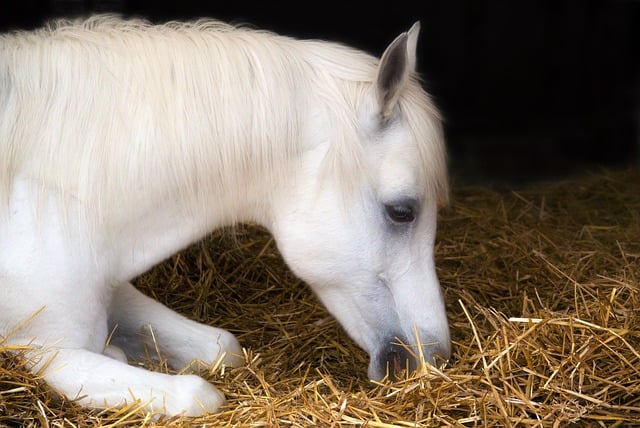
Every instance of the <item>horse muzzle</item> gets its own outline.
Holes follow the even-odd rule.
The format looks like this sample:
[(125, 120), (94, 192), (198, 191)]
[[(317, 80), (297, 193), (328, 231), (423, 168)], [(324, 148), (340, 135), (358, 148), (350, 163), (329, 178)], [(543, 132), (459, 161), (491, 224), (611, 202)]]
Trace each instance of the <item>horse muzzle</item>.
[(415, 371), (420, 363), (423, 356), (425, 362), (434, 365), (438, 365), (450, 358), (450, 343), (443, 344), (437, 341), (422, 343), (422, 352), (419, 351), (416, 345), (412, 345), (407, 341), (395, 335), (392, 339), (385, 340), (384, 344), (376, 353), (372, 355), (368, 371), (369, 377), (373, 380), (382, 380), (385, 376), (392, 380), (399, 380)]

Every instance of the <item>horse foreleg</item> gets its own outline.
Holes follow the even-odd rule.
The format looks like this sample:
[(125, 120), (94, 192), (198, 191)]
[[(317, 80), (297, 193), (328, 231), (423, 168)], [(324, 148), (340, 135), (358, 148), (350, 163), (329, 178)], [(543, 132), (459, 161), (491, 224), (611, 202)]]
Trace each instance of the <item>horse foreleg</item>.
[(40, 363), (35, 365), (34, 370), (41, 371), (48, 384), (71, 400), (75, 400), (80, 405), (98, 408), (118, 407), (139, 399), (140, 406), (151, 412), (172, 415), (183, 413), (188, 416), (195, 416), (217, 411), (224, 403), (224, 396), (216, 388), (200, 377), (193, 375), (171, 375), (153, 372), (121, 362), (103, 355), (83, 349), (65, 349), (51, 350), (55, 357), (50, 362), (48, 357), (49, 351), (39, 356)]
[(138, 291), (131, 283), (125, 283), (118, 287), (114, 294), (109, 313), (109, 322), (114, 332), (111, 343), (123, 349), (127, 355), (136, 358), (143, 358), (145, 341), (149, 346), (153, 340), (171, 367), (181, 369), (197, 359), (211, 365), (222, 357), (222, 363), (228, 366), (237, 366), (243, 363), (242, 349), (235, 336), (225, 330), (198, 323), (188, 319)]

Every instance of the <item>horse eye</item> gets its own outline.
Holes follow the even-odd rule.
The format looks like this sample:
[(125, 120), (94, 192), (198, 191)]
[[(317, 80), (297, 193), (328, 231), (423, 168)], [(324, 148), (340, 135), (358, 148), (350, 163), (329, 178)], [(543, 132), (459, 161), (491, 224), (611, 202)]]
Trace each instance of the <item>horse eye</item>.
[(392, 221), (398, 223), (407, 223), (412, 222), (415, 218), (415, 212), (413, 207), (409, 205), (385, 205), (385, 209), (387, 214)]

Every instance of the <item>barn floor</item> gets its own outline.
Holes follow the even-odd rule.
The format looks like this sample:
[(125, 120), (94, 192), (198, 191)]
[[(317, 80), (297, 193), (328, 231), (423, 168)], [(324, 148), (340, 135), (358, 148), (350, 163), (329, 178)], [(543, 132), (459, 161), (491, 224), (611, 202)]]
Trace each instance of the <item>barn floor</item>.
[[(24, 363), (0, 342), (0, 426), (292, 426), (349, 426), (388, 427), (427, 426), (517, 426), (546, 427), (587, 426), (640, 426), (640, 170), (596, 173), (580, 179), (512, 191), (465, 187), (453, 190), (451, 206), (441, 212), (437, 245), (437, 264), (449, 311), (454, 353), (447, 366), (437, 369), (425, 365), (422, 370), (398, 382), (372, 383), (366, 377), (367, 359), (303, 285), (286, 270), (267, 232), (248, 226), (218, 234), (186, 250), (137, 280), (137, 287), (189, 317), (231, 330), (246, 348), (246, 367), (234, 369), (205, 368), (207, 378), (227, 395), (228, 404), (220, 414), (191, 419), (152, 419), (132, 405), (126, 409), (85, 410), (50, 393), (42, 382), (24, 370)], [(166, 370), (162, 363), (145, 363), (157, 370)]]

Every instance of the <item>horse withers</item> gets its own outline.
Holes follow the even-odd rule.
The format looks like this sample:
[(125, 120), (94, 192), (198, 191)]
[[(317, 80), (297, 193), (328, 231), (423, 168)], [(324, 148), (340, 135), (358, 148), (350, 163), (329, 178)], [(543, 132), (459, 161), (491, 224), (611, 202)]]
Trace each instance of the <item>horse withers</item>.
[(195, 359), (232, 365), (242, 364), (242, 347), (231, 333), (191, 321), (138, 292), (130, 280), (218, 227), (252, 221), (270, 229), (288, 266), (307, 283), (353, 339), (370, 355), (369, 376), (377, 380), (398, 368), (450, 357), (450, 339), (444, 303), (434, 264), (437, 207), (448, 195), (443, 137), (439, 115), (415, 74), (418, 23), (391, 42), (380, 59), (335, 43), (294, 39), (209, 20), (158, 25), (106, 15), (78, 21), (57, 21), (34, 32), (14, 32), (0, 37), (0, 341), (28, 346), (30, 363), (54, 389), (86, 406), (113, 407), (138, 397), (152, 413), (197, 415), (218, 410), (225, 397), (198, 375), (165, 375), (127, 364), (127, 359), (143, 356), (145, 336), (152, 335), (171, 366), (179, 369)]

